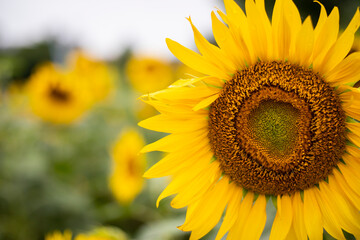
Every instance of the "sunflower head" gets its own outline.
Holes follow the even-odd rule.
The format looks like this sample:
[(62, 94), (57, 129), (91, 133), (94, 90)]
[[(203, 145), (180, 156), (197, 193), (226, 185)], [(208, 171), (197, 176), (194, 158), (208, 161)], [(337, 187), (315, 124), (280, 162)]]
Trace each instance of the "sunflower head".
[(329, 15), (322, 4), (320, 16), (315, 28), (309, 17), (302, 21), (296, 6), (291, 0), (276, 0), (271, 20), (266, 14), (264, 0), (245, 0), (246, 15), (233, 0), (225, 0), (226, 14), (221, 11), (211, 13), (213, 33), (217, 46), (211, 44), (200, 33), (189, 18), (199, 54), (169, 39), (166, 40), (169, 50), (182, 62), (205, 76), (176, 82), (166, 89), (144, 96), (143, 100), (156, 108), (161, 113), (138, 124), (152, 130), (169, 133), (166, 137), (146, 146), (142, 151), (163, 151), (169, 153), (166, 157), (150, 168), (143, 176), (151, 178), (171, 175), (172, 181), (159, 197), (158, 202), (165, 197), (176, 194), (170, 205), (175, 208), (188, 207), (185, 223), (179, 228), (184, 231), (192, 231), (190, 239), (199, 239), (211, 230), (226, 212), (216, 240), (221, 239), (227, 232), (227, 239), (259, 239), (266, 223), (266, 206), (270, 196), (277, 210), (269, 239), (322, 239), (324, 229), (336, 239), (345, 239), (343, 230), (360, 239), (360, 178), (357, 173), (360, 169), (360, 90), (351, 86), (360, 78), (360, 52), (349, 53), (354, 40), (354, 35), (360, 24), (360, 11), (356, 10), (355, 15), (343, 33), (339, 35), (339, 13), (336, 6)]
[(129, 80), (131, 84), (135, 90), (141, 93), (146, 93), (158, 90), (168, 86), (174, 79), (172, 67), (169, 63), (163, 60), (157, 58), (149, 57), (133, 56), (128, 62), (126, 66), (126, 73)]
[(92, 96), (74, 76), (63, 72), (54, 65), (49, 63), (39, 68), (31, 77), (28, 84), (27, 89), (30, 105), (34, 113), (43, 119), (55, 123), (68, 124), (80, 118), (85, 111), (90, 107)]
[(109, 181), (109, 186), (117, 200), (122, 204), (130, 204), (136, 196), (140, 193), (143, 187), (144, 183), (142, 176), (145, 170), (146, 160), (144, 155), (138, 155), (139, 152), (144, 145), (144, 141), (142, 135), (134, 129), (127, 129), (120, 134), (112, 149), (111, 155), (113, 162), (113, 169)]
[(45, 240), (72, 240), (72, 232), (68, 230), (65, 230), (64, 233), (62, 233), (59, 231), (55, 231), (52, 233), (46, 235)]
[[(88, 233), (81, 233), (77, 235), (74, 239), (75, 240), (127, 240), (127, 237), (125, 233), (121, 230), (117, 228), (111, 227), (100, 227), (95, 229)], [(46, 236), (45, 240), (72, 240), (72, 232), (69, 230), (65, 230), (64, 233), (59, 232), (61, 231), (56, 231)]]
[(114, 78), (115, 80), (115, 71), (104, 62), (94, 59), (84, 52), (80, 50), (76, 50), (78, 51), (74, 51), (68, 56), (67, 63), (69, 70), (73, 76), (79, 80), (76, 81), (82, 81), (84, 86), (91, 92), (95, 102), (103, 100), (111, 94), (114, 89), (115, 85)]
[(76, 240), (126, 240), (128, 239), (125, 233), (121, 230), (117, 228), (113, 227), (99, 227), (86, 234), (78, 234), (75, 239)]

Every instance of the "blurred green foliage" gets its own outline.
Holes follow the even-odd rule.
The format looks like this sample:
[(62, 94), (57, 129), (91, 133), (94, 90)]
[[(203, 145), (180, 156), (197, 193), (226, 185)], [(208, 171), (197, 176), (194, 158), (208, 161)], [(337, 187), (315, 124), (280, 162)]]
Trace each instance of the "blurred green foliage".
[[(96, 105), (79, 121), (71, 125), (56, 125), (42, 121), (31, 113), (22, 92), (16, 93), (15, 97), (9, 88), (4, 88), (0, 101), (0, 239), (13, 240), (21, 240), (25, 239), (38, 240), (43, 239), (46, 234), (55, 230), (71, 230), (74, 234), (89, 231), (99, 226), (110, 226), (117, 227), (125, 231), (131, 239), (152, 239), (177, 240), (186, 239), (188, 235), (175, 228), (184, 221), (184, 210), (176, 211), (170, 208), (169, 200), (164, 200), (157, 210), (155, 206), (156, 198), (166, 186), (165, 179), (157, 179), (146, 182), (146, 187), (133, 203), (123, 207), (116, 201), (108, 187), (108, 178), (112, 165), (109, 153), (112, 145), (123, 128), (133, 126), (145, 135), (148, 143), (156, 140), (162, 135), (143, 130), (137, 127), (138, 120), (134, 107), (140, 94), (133, 91), (124, 72), (125, 63), (131, 54), (127, 52), (112, 62), (112, 66), (117, 70), (116, 89), (106, 100)], [(50, 56), (45, 43), (25, 48), (33, 50), (15, 51), (21, 55), (0, 54), (1, 61), (8, 61), (10, 71), (0, 69), (0, 78), (4, 86), (9, 86), (10, 82), (25, 83), (29, 74), (40, 62), (44, 61)], [(162, 157), (158, 152), (148, 155), (149, 166)], [(27, 58), (23, 58), (24, 64), (18, 63), (23, 53), (29, 54)]]
[(20, 82), (25, 81), (31, 74), (36, 66), (40, 64), (51, 60), (51, 50), (56, 43), (50, 40), (48, 41), (41, 42), (31, 46), (27, 46), (19, 48), (4, 49), (0, 49), (0, 85), (3, 89), (7, 87), (11, 81), (15, 81)]

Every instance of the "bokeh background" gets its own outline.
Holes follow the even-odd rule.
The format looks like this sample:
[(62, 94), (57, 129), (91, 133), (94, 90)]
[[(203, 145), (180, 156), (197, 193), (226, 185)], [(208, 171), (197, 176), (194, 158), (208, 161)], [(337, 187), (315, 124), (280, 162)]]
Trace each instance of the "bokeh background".
[[(195, 49), (191, 28), (185, 17), (191, 16), (194, 23), (205, 36), (212, 41), (210, 11), (225, 10), (222, 1), (216, 0), (179, 1), (159, 0), (103, 0), (0, 0), (0, 240), (37, 240), (49, 238), (54, 231), (71, 231), (74, 235), (101, 236), (105, 239), (137, 239), (174, 240), (189, 239), (189, 234), (176, 229), (185, 220), (185, 209), (171, 209), (170, 204), (171, 198), (162, 200), (156, 209), (156, 199), (167, 184), (167, 178), (146, 180), (141, 177), (144, 171), (163, 157), (162, 153), (139, 153), (143, 146), (165, 135), (138, 128), (137, 122), (156, 114), (155, 110), (138, 100), (139, 96), (167, 87), (177, 80), (201, 75), (178, 62), (167, 49), (165, 42), (166, 36), (190, 48)], [(346, 26), (360, 4), (359, 0), (323, 0), (329, 13), (334, 6), (339, 6), (342, 27)], [(320, 9), (319, 5), (310, 0), (294, 0), (304, 18), (311, 13), (315, 25)], [(267, 0), (269, 16), (275, 0)], [(261, 239), (267, 239), (270, 228), (268, 224)], [(269, 222), (274, 216), (274, 209), (268, 207)], [(214, 239), (216, 229), (203, 238)], [(354, 50), (360, 50), (359, 38), (354, 46)], [(244, 1), (238, 0), (238, 4), (243, 7)], [(325, 234), (325, 239), (332, 238)]]

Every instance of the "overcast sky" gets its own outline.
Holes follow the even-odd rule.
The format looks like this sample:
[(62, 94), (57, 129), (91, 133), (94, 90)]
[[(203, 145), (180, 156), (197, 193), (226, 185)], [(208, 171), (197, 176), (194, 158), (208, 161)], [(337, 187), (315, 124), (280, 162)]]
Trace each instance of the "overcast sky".
[(47, 36), (57, 36), (64, 42), (74, 43), (81, 46), (99, 57), (111, 57), (122, 51), (127, 46), (133, 46), (136, 51), (148, 54), (156, 54), (162, 57), (170, 58), (171, 54), (167, 49), (164, 38), (169, 37), (189, 47), (193, 46), (192, 32), (189, 24), (185, 17), (191, 16), (194, 23), (205, 35), (211, 32), (210, 12), (218, 7), (223, 8), (221, 1), (213, 0), (0, 0), (0, 45), (5, 46), (16, 46), (38, 41)]

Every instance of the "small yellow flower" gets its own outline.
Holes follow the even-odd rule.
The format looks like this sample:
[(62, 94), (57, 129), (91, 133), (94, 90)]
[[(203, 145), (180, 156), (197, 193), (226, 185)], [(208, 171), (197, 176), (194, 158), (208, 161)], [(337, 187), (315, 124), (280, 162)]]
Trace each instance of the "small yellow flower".
[(71, 231), (67, 230), (65, 230), (63, 234), (59, 231), (54, 231), (53, 233), (49, 234), (45, 237), (45, 240), (72, 240), (72, 235)]
[(140, 150), (144, 145), (144, 141), (141, 135), (134, 129), (130, 129), (125, 131), (120, 135), (113, 148), (111, 153), (113, 161), (113, 171), (110, 177), (109, 182), (109, 186), (117, 200), (121, 203), (124, 204), (130, 203), (141, 191), (143, 187), (144, 182), (142, 176), (145, 170), (146, 162), (144, 155), (139, 155)]
[(125, 233), (121, 230), (117, 228), (111, 227), (99, 227), (90, 232), (86, 234), (80, 234), (76, 236), (75, 240), (127, 240), (127, 237)]
[(111, 92), (114, 88), (114, 71), (103, 62), (96, 60), (92, 58), (82, 51), (78, 50), (80, 51), (75, 51), (69, 55), (67, 64), (71, 71), (80, 82), (82, 80), (92, 93), (95, 101), (100, 101), (106, 98)]
[[(127, 240), (127, 237), (125, 233), (121, 230), (117, 228), (111, 227), (99, 227), (90, 232), (85, 234), (83, 233), (77, 235), (74, 240)], [(72, 240), (72, 232), (68, 230), (67, 230), (62, 234), (60, 231), (56, 231), (46, 236), (45, 240)]]
[(159, 59), (148, 57), (133, 57), (128, 61), (126, 68), (127, 77), (128, 77), (134, 89), (142, 93), (146, 93), (158, 90), (168, 86), (174, 80), (173, 71), (171, 65), (168, 63)]
[(61, 71), (51, 62), (40, 67), (30, 78), (27, 88), (29, 98), (29, 102), (33, 112), (45, 121), (61, 124), (68, 124), (80, 118), (83, 114), (91, 105), (92, 100), (91, 93), (85, 88), (83, 83), (75, 78), (70, 74), (66, 74)]

